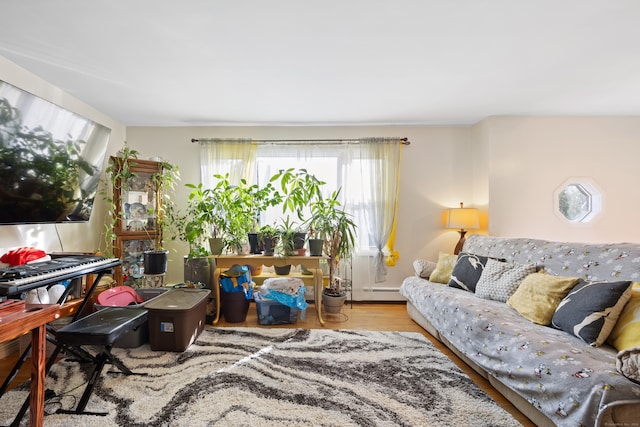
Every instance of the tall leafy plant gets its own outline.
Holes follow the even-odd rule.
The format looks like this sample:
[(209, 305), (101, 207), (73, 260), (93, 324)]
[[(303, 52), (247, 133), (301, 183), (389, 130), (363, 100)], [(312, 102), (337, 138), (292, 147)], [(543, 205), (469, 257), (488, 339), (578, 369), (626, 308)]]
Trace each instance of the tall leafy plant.
[(340, 281), (336, 279), (336, 273), (341, 260), (350, 256), (355, 248), (356, 242), (356, 225), (351, 216), (342, 209), (338, 199), (340, 190), (336, 190), (327, 198), (320, 196), (311, 202), (311, 216), (308, 221), (309, 227), (316, 237), (324, 241), (324, 253), (328, 256), (329, 274), (329, 286), (323, 291), (328, 294), (339, 296), (344, 294)]
[(168, 215), (172, 226), (172, 239), (179, 239), (188, 243), (189, 247), (189, 257), (207, 256), (211, 253), (207, 247), (209, 238), (222, 238), (224, 249), (236, 249), (243, 244), (244, 240), (253, 223), (254, 218), (249, 197), (244, 184), (240, 186), (232, 185), (229, 181), (229, 175), (213, 175), (218, 180), (214, 188), (204, 188), (202, 183), (197, 184), (184, 184), (191, 189), (187, 202), (187, 208), (184, 213), (174, 208)]
[(270, 183), (277, 183), (283, 193), (282, 208), (283, 213), (289, 211), (295, 214), (300, 221), (304, 221), (304, 210), (309, 207), (312, 200), (323, 197), (321, 190), (325, 182), (318, 179), (315, 175), (311, 174), (305, 169), (300, 169), (290, 168), (285, 170), (281, 170), (275, 174), (270, 179)]

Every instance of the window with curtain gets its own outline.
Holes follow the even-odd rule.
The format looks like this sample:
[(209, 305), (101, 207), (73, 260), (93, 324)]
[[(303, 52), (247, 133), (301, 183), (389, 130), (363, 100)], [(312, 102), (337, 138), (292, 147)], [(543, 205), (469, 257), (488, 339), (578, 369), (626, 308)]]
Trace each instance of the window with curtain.
[[(353, 215), (358, 228), (358, 256), (373, 259), (371, 275), (376, 283), (385, 280), (386, 270), (384, 249), (391, 235), (396, 211), (401, 145), (401, 139), (377, 138), (363, 138), (354, 143), (334, 142), (329, 141), (258, 143), (247, 140), (213, 140), (201, 143), (202, 182), (206, 185), (212, 185), (214, 174), (230, 174), (231, 182), (238, 182), (242, 178), (262, 186), (269, 182), (269, 178), (280, 170), (289, 168), (304, 169), (326, 183), (324, 190), (327, 197), (331, 191), (341, 188), (340, 199), (344, 209)], [(283, 215), (282, 209), (275, 207), (262, 214), (261, 224), (277, 224)]]

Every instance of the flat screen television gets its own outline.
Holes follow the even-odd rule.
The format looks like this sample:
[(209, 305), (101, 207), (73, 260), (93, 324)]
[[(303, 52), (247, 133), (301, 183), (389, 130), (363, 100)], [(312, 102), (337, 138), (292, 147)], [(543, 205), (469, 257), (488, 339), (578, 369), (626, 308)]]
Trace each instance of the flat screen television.
[(108, 128), (0, 80), (0, 224), (19, 224), (88, 221), (90, 217), (104, 165), (111, 130)]

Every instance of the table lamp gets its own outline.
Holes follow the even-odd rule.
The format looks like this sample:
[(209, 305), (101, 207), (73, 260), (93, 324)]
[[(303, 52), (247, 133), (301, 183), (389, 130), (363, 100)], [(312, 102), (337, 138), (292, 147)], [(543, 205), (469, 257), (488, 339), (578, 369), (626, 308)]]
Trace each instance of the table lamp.
[(448, 215), (447, 228), (459, 229), (460, 237), (453, 254), (459, 254), (466, 238), (467, 229), (479, 229), (479, 214), (477, 209), (473, 208), (464, 208), (462, 201), (459, 208), (452, 208), (448, 210)]

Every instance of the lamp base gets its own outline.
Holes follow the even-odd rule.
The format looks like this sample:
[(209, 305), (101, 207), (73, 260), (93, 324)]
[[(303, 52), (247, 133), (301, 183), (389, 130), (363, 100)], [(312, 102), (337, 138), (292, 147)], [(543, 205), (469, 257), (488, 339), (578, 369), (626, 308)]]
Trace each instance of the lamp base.
[(460, 234), (460, 238), (455, 247), (454, 252), (455, 255), (459, 254), (461, 251), (464, 243), (466, 239), (466, 235), (467, 231), (462, 229), (458, 231)]

